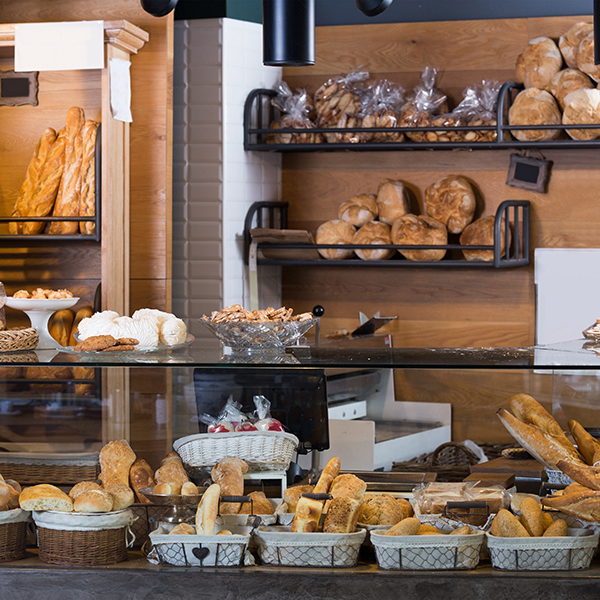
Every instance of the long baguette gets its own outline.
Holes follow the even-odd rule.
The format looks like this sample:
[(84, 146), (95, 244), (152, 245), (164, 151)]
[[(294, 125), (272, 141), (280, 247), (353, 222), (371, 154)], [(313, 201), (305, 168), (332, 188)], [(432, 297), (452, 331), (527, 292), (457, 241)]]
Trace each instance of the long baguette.
[(600, 491), (600, 467), (595, 467), (584, 464), (575, 463), (568, 460), (561, 460), (557, 462), (557, 468), (570, 477), (576, 482), (590, 489)]
[(544, 408), (539, 402), (532, 397), (526, 394), (521, 393), (513, 396), (509, 399), (509, 405), (511, 410), (516, 417), (525, 423), (534, 425), (549, 434), (558, 437), (564, 436), (564, 432), (558, 423)]
[(556, 509), (562, 512), (573, 515), (582, 519), (592, 521), (600, 521), (600, 491), (586, 490), (588, 491), (580, 491), (559, 496), (543, 497), (541, 500), (542, 505), (546, 507)]
[[(78, 107), (71, 107), (67, 113), (66, 126), (65, 166), (53, 211), (53, 216), (78, 216), (81, 186), (81, 180), (80, 176), (81, 170), (83, 147), (82, 129), (84, 122), (84, 111)], [(72, 234), (77, 233), (79, 226), (78, 222), (52, 222), (49, 230), (50, 234)]]
[[(33, 197), (44, 165), (47, 159), (51, 147), (57, 136), (56, 130), (48, 127), (42, 134), (39, 140), (27, 170), (26, 175), (18, 196), (13, 212), (11, 216), (28, 216)], [(9, 232), (14, 235), (23, 233), (23, 222), (11, 222), (9, 225)]]
[(569, 420), (568, 423), (569, 428), (577, 444), (579, 451), (583, 456), (588, 465), (594, 465), (594, 457), (600, 450), (600, 442), (587, 431), (583, 427), (580, 423), (575, 420)]
[(219, 502), (221, 491), (219, 484), (213, 484), (207, 488), (202, 497), (201, 501), (197, 509), (195, 520), (196, 532), (197, 535), (214, 535), (216, 519), (219, 509)]
[[(96, 175), (95, 166), (95, 149), (98, 126), (99, 124), (93, 121), (89, 120), (84, 123), (83, 132), (83, 153), (81, 171), (81, 187), (79, 209), (79, 216), (95, 216), (95, 201), (96, 197), (95, 192)], [(96, 226), (94, 222), (79, 222), (79, 229), (82, 234), (94, 235)]]

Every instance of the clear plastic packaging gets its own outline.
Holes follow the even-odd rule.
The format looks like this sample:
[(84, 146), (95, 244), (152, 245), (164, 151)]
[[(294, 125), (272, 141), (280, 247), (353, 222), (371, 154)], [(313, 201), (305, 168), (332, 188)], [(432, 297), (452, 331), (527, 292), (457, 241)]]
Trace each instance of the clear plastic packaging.
[(279, 431), (283, 432), (284, 430), (283, 426), (280, 421), (272, 417), (270, 411), (271, 402), (263, 395), (255, 395), (253, 399), (256, 409), (254, 415), (254, 428), (260, 431)]
[(199, 415), (199, 420), (208, 426), (208, 433), (227, 433), (237, 431), (246, 431), (248, 430), (255, 431), (256, 427), (251, 423), (249, 417), (241, 411), (242, 405), (233, 399), (230, 395), (224, 407), (216, 418), (206, 414)]
[[(399, 127), (399, 115), (404, 102), (404, 90), (400, 84), (384, 79), (376, 82), (367, 87), (362, 98), (362, 108), (360, 116), (363, 128), (375, 127), (379, 128), (384, 127), (395, 128)], [(400, 131), (388, 132), (364, 133), (358, 134), (361, 142), (371, 141), (378, 142), (394, 141), (399, 142), (404, 140), (404, 134)]]
[[(273, 105), (281, 111), (281, 117), (269, 125), (271, 129), (285, 129), (289, 128), (300, 129), (312, 129), (316, 127), (309, 117), (314, 108), (310, 97), (305, 89), (298, 89), (296, 94), (293, 93), (286, 82), (282, 82), (277, 89), (277, 95), (271, 101)], [(267, 143), (287, 144), (300, 143), (321, 143), (323, 140), (321, 135), (317, 133), (280, 133), (267, 136)]]
[[(481, 85), (476, 87), (478, 101), (471, 110), (466, 124), (471, 127), (486, 126), (497, 126), (497, 107), (499, 94), (502, 84), (495, 80), (482, 80)], [(465, 133), (465, 141), (471, 142), (486, 141), (495, 141), (497, 138), (497, 131), (479, 131), (469, 131)]]

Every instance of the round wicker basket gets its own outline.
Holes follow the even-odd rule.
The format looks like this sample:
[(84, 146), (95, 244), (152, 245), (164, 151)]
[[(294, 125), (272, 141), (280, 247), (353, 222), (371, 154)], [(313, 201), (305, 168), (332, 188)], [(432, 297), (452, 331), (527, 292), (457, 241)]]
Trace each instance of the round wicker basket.
[(39, 337), (36, 329), (32, 327), (26, 328), (14, 328), (0, 331), (0, 352), (10, 352), (34, 349), (38, 345)]
[(20, 522), (12, 522), (0, 524), (0, 562), (6, 562), (25, 558), (26, 554), (27, 532), (28, 522), (22, 521)]

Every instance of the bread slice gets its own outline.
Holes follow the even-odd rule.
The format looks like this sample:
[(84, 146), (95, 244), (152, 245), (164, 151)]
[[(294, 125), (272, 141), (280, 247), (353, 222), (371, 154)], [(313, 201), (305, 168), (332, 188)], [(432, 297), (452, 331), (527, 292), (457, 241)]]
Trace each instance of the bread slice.
[(57, 487), (47, 484), (38, 485), (23, 489), (19, 498), (20, 506), (23, 510), (33, 511), (52, 510), (69, 512), (73, 512), (73, 503), (67, 494), (63, 492)]

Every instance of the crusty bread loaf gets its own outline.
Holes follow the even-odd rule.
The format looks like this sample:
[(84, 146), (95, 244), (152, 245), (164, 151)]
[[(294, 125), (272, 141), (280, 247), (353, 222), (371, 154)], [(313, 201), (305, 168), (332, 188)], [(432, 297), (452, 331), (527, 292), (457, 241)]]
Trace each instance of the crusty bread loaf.
[(81, 307), (76, 313), (72, 326), (68, 344), (70, 346), (76, 346), (77, 342), (74, 337), (74, 335), (78, 330), (79, 323), (85, 318), (91, 317), (94, 313), (92, 306), (87, 305)]
[(543, 533), (543, 537), (563, 537), (567, 535), (568, 531), (568, 526), (567, 522), (563, 519), (556, 519)]
[[(317, 244), (351, 244), (356, 228), (350, 222), (339, 219), (323, 222), (318, 228), (316, 232), (315, 240)], [(345, 259), (354, 256), (354, 250), (346, 249), (320, 248), (318, 251), (320, 255), (327, 259)]]
[(195, 535), (196, 533), (194, 526), (186, 523), (178, 523), (169, 533), (169, 535)]
[(596, 522), (600, 520), (600, 491), (582, 487), (578, 490), (570, 493), (565, 493), (561, 495), (556, 494), (541, 498), (542, 505), (549, 508), (558, 510), (567, 514), (573, 515), (584, 520)]
[(576, 56), (577, 62), (577, 68), (591, 77), (594, 81), (599, 82), (600, 80), (600, 65), (595, 65), (594, 50), (594, 34), (593, 29), (582, 37), (578, 47)]
[(264, 493), (260, 491), (254, 491), (247, 495), (252, 499), (252, 503), (248, 502), (242, 504), (238, 514), (251, 514), (251, 510), (253, 515), (270, 515), (274, 514), (274, 508), (271, 502), (266, 497)]
[(92, 481), (83, 481), (85, 482), (80, 482), (74, 485), (69, 492), (69, 496), (73, 501), (82, 493), (95, 490), (95, 491), (102, 490), (102, 487), (96, 483)]
[(323, 532), (328, 533), (351, 533), (355, 531), (357, 525), (360, 508), (360, 501), (354, 498), (345, 496), (339, 496), (331, 500), (324, 521), (323, 528)]
[(531, 537), (540, 537), (544, 532), (544, 528), (541, 505), (535, 498), (528, 496), (521, 501), (519, 508), (520, 518), (521, 522)]
[[(352, 241), (353, 244), (368, 244), (373, 246), (382, 245), (391, 245), (391, 231), (389, 225), (378, 221), (371, 221), (362, 226), (354, 235)], [(387, 249), (373, 250), (364, 248), (360, 249), (355, 249), (356, 255), (363, 260), (371, 261), (378, 260), (385, 260), (390, 258), (395, 254), (395, 249)]]
[(135, 499), (133, 492), (129, 486), (119, 482), (114, 482), (114, 483), (104, 486), (104, 491), (109, 494), (112, 500), (112, 510), (117, 511), (122, 510), (132, 505)]
[(564, 110), (565, 106), (564, 98), (571, 92), (580, 89), (593, 89), (595, 86), (591, 79), (584, 73), (577, 69), (570, 68), (559, 71), (553, 78), (549, 85), (548, 90), (556, 99), (561, 109)]
[(356, 227), (361, 227), (367, 223), (377, 218), (378, 214), (378, 208), (375, 196), (371, 194), (363, 194), (354, 195), (347, 201), (340, 205), (338, 213), (339, 218), (350, 223)]
[(585, 487), (591, 490), (600, 491), (600, 467), (595, 467), (566, 458), (566, 459), (557, 460), (556, 467), (576, 482)]
[(155, 480), (157, 484), (165, 483), (169, 483), (171, 486), (173, 494), (180, 494), (183, 484), (190, 481), (189, 477), (183, 466), (181, 458), (174, 452), (166, 456), (161, 463), (161, 465), (154, 475)]
[(531, 40), (517, 59), (516, 68), (516, 76), (518, 81), (523, 83), (526, 88), (547, 89), (553, 76), (561, 69), (563, 60), (561, 53), (555, 42), (551, 38), (545, 37), (539, 37)]
[[(495, 215), (490, 215), (476, 220), (469, 224), (461, 234), (459, 240), (461, 245), (465, 246), (474, 245), (487, 245), (494, 246), (494, 237)], [(470, 261), (494, 261), (494, 250), (462, 250), (464, 257)], [(506, 227), (504, 218), (501, 223), (500, 246), (500, 257), (504, 256), (506, 245), (505, 239)], [(509, 240), (510, 238), (510, 228), (509, 230)]]
[[(78, 107), (73, 107), (68, 110), (66, 121), (65, 148), (65, 160), (64, 169), (52, 214), (56, 216), (78, 216), (81, 185), (81, 170), (83, 147), (82, 129), (84, 122), (84, 111)], [(72, 234), (77, 233), (79, 226), (78, 222), (52, 222), (48, 232), (52, 234)]]
[[(594, 124), (600, 124), (600, 89), (579, 89), (571, 92), (564, 98), (564, 109), (562, 120), (564, 125), (579, 124), (587, 125)], [(590, 140), (600, 138), (600, 129), (566, 129), (567, 133), (571, 138), (579, 140)]]
[(577, 67), (577, 52), (581, 40), (593, 31), (593, 23), (578, 22), (571, 27), (565, 34), (560, 36), (558, 46), (565, 61), (568, 67), (573, 69)]
[(11, 496), (11, 490), (10, 486), (3, 481), (0, 481), (0, 511), (8, 510), (8, 504), (10, 500)]
[(283, 500), (287, 504), (289, 513), (295, 513), (297, 504), (302, 494), (307, 493), (312, 493), (315, 487), (311, 485), (299, 485), (297, 486), (293, 486), (288, 488), (284, 491)]
[(314, 488), (313, 493), (318, 494), (328, 493), (333, 481), (338, 475), (341, 467), (341, 463), (339, 457), (332, 457), (325, 466)]
[(199, 494), (199, 490), (197, 486), (197, 485), (190, 481), (183, 483), (182, 487), (181, 488), (181, 495), (197, 495)]
[(214, 483), (205, 491), (198, 506), (195, 519), (196, 535), (214, 535), (214, 531), (216, 522), (216, 518), (219, 511), (219, 501), (221, 494), (221, 489), (219, 485)]
[(569, 420), (567, 424), (572, 435), (575, 440), (579, 451), (588, 465), (594, 465), (594, 457), (597, 452), (600, 452), (600, 441), (590, 434), (580, 423), (575, 420)]
[(301, 497), (296, 506), (295, 516), (292, 522), (291, 532), (304, 533), (317, 532), (319, 523), (323, 509), (324, 501)]
[(392, 526), (403, 519), (409, 516), (405, 514), (403, 509), (392, 495), (384, 493), (382, 494), (365, 494), (361, 502), (359, 513), (358, 522), (365, 525), (379, 525)]
[(68, 345), (75, 316), (75, 313), (70, 309), (64, 309), (58, 311), (52, 315), (49, 325), (49, 330), (50, 334), (60, 345), (64, 347)]
[[(529, 88), (520, 92), (515, 99), (509, 110), (509, 125), (561, 125), (561, 114), (555, 99), (549, 92), (536, 88)], [(537, 130), (513, 130), (512, 134), (520, 141), (539, 141), (557, 139), (560, 135), (560, 130), (555, 129)]]
[(495, 536), (500, 537), (531, 537), (523, 525), (516, 516), (506, 509), (501, 509), (492, 522), (490, 533)]
[(83, 492), (77, 496), (73, 503), (73, 509), (75, 512), (96, 513), (101, 513), (110, 512), (113, 508), (113, 500), (110, 494), (101, 489), (102, 490), (92, 490)]
[[(82, 160), (80, 176), (81, 180), (80, 191), (79, 216), (95, 216), (95, 207), (96, 195), (95, 190), (96, 182), (95, 159), (95, 149), (97, 132), (99, 123), (89, 120), (84, 122), (82, 137), (83, 142)], [(96, 227), (94, 222), (79, 222), (79, 229), (82, 234), (93, 235)]]
[(440, 222), (446, 226), (449, 232), (459, 234), (472, 221), (476, 207), (475, 191), (470, 182), (464, 176), (451, 174), (437, 180), (426, 189), (424, 199), (425, 208), (427, 215)]
[(127, 441), (123, 439), (110, 442), (103, 447), (99, 454), (99, 459), (101, 468), (101, 472), (99, 477), (104, 487), (118, 481), (119, 482), (129, 486), (129, 474), (131, 466), (136, 461), (136, 456)]
[[(43, 167), (47, 159), (51, 147), (57, 136), (56, 130), (48, 127), (42, 134), (29, 164), (24, 181), (21, 187), (12, 215), (22, 217), (29, 214), (32, 201)], [(23, 233), (23, 222), (18, 223), (9, 223), (9, 232), (13, 235)]]
[(410, 212), (410, 203), (407, 189), (402, 181), (389, 179), (385, 179), (380, 182), (378, 187), (376, 200), (378, 208), (378, 217), (381, 222), (391, 225), (399, 218)]
[(414, 517), (410, 517), (400, 521), (389, 529), (385, 534), (387, 536), (414, 535), (416, 535), (422, 525), (419, 519)]
[[(214, 483), (219, 484), (223, 496), (241, 496), (244, 492), (244, 485), (243, 474), (248, 471), (248, 464), (240, 458), (230, 456), (222, 459), (214, 466), (211, 472), (211, 477)], [(223, 502), (220, 507), (220, 514), (237, 514), (241, 508), (241, 503)]]
[[(58, 134), (51, 146), (40, 173), (35, 190), (32, 194), (27, 216), (43, 217), (50, 214), (54, 206), (64, 168), (65, 160), (66, 134), (64, 127)], [(34, 235), (43, 232), (46, 225), (44, 222), (27, 222), (23, 224), (23, 233), (29, 235)]]
[(351, 498), (360, 502), (364, 496), (367, 486), (366, 482), (353, 474), (347, 473), (345, 474), (339, 475), (333, 480), (329, 490), (329, 492), (334, 498), (341, 497), (346, 497)]
[[(430, 217), (417, 215), (407, 214), (396, 221), (393, 225), (391, 231), (391, 239), (393, 244), (398, 245), (446, 245), (448, 241), (447, 238), (447, 230), (444, 224)], [(399, 249), (400, 254), (409, 260), (416, 261), (435, 261), (440, 260), (447, 254), (445, 249), (438, 250), (422, 249), (413, 250)]]
[(22, 509), (30, 511), (52, 510), (68, 512), (73, 512), (73, 503), (67, 494), (61, 491), (58, 487), (47, 484), (38, 485), (23, 489), (20, 495), (19, 501)]

